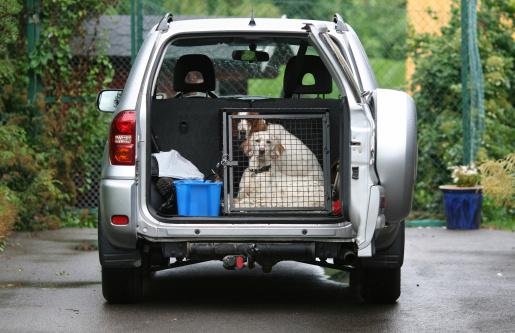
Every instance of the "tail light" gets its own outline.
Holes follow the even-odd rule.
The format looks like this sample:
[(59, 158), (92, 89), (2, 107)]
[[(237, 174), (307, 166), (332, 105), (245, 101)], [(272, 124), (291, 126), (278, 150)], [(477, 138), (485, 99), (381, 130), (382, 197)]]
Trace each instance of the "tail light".
[(109, 137), (109, 146), (110, 160), (112, 165), (135, 165), (135, 152), (136, 142), (135, 134), (136, 116), (134, 111), (122, 111), (115, 116), (112, 122)]
[(129, 221), (129, 220), (128, 216), (124, 215), (113, 215), (111, 218), (111, 223), (114, 225), (128, 225)]

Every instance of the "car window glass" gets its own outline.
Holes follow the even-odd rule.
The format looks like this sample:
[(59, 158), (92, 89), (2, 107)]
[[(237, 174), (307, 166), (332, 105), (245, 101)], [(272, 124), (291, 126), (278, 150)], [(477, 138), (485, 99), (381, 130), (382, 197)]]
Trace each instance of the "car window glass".
[[(172, 98), (178, 93), (173, 87), (175, 64), (182, 55), (197, 54), (208, 56), (214, 64), (215, 77), (216, 81), (214, 93), (219, 97), (236, 96), (246, 96), (270, 98), (283, 96), (283, 81), (285, 68), (289, 59), (298, 53), (300, 43), (307, 43), (307, 39), (286, 37), (258, 37), (254, 38), (248, 37), (222, 37), (179, 39), (174, 41), (167, 46), (156, 81), (154, 96), (161, 98)], [(260, 62), (252, 62), (233, 59), (233, 51), (238, 50), (248, 50), (253, 48), (257, 51), (268, 52), (269, 60)], [(192, 77), (189, 72), (185, 82), (189, 83), (196, 78), (203, 82), (202, 72), (192, 71)], [(314, 47), (308, 46), (306, 55), (319, 55)], [(332, 94), (325, 97), (339, 98), (337, 89), (333, 89)], [(306, 95), (305, 97), (318, 97), (315, 95)]]

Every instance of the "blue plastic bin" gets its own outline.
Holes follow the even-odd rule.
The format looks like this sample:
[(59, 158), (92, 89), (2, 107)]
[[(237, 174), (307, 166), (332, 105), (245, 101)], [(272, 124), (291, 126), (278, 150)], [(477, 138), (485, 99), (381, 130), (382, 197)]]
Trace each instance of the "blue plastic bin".
[(444, 196), (444, 203), (448, 229), (479, 229), (481, 219), (482, 197), (482, 192), (475, 190), (456, 190), (442, 189)]
[(181, 216), (220, 216), (220, 202), (222, 182), (198, 180), (176, 180), (174, 183), (176, 190), (177, 198), (178, 214)]

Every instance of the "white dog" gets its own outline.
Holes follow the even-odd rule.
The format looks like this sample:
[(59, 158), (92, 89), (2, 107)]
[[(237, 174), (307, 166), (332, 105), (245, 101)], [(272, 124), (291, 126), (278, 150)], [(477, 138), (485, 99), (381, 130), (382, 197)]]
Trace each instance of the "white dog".
[(235, 208), (275, 208), (309, 208), (324, 207), (324, 197), (323, 178), (315, 173), (303, 176), (295, 175), (290, 175), (281, 171), (283, 157), (288, 154), (288, 149), (284, 147), (271, 130), (266, 130), (252, 133), (242, 145), (243, 152), (249, 157), (249, 166), (244, 172), (240, 181), (238, 195), (235, 201)]
[[(271, 139), (281, 145), (283, 151), (275, 163), (281, 173), (290, 176), (305, 176), (312, 177), (323, 182), (323, 176), (322, 169), (315, 155), (302, 141), (279, 124), (267, 123), (263, 118), (247, 118), (239, 121), (237, 125), (238, 132), (243, 133), (247, 139), (254, 133), (264, 131), (270, 131)], [(257, 113), (242, 112), (238, 115), (252, 115)]]

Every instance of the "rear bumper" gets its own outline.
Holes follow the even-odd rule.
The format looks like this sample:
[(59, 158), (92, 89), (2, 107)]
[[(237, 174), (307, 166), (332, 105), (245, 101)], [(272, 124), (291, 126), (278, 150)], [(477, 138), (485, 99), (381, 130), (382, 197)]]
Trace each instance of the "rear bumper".
[(196, 241), (201, 240), (218, 241), (256, 241), (261, 240), (272, 241), (305, 241), (309, 240), (330, 241), (352, 241), (354, 236), (352, 225), (348, 222), (333, 224), (282, 224), (278, 223), (270, 224), (260, 224), (238, 223), (229, 224), (225, 223), (221, 224), (201, 224), (197, 223), (179, 224), (149, 223), (141, 219), (137, 229), (138, 236), (146, 239), (150, 241)]
[[(276, 216), (269, 218), (243, 217), (197, 218), (176, 218), (174, 223), (166, 223), (153, 217), (146, 207), (139, 207), (138, 202), (137, 186), (134, 180), (124, 179), (103, 179), (100, 183), (100, 217), (99, 221), (103, 226), (106, 239), (114, 246), (125, 249), (135, 249), (139, 237), (151, 242), (206, 241), (310, 241), (355, 242), (355, 233), (351, 223), (322, 217), (308, 217)], [(117, 226), (110, 223), (111, 215), (129, 215), (129, 225)]]

